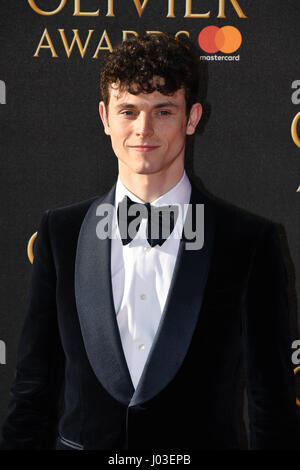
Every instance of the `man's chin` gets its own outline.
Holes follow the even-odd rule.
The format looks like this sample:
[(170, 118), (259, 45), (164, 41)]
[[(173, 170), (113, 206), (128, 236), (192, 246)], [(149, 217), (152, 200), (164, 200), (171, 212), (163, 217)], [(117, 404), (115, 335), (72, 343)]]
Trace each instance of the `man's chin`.
[(149, 175), (156, 174), (162, 170), (160, 168), (146, 167), (148, 168), (142, 167), (144, 168), (137, 168), (132, 171), (135, 173), (141, 175)]
[(158, 162), (151, 161), (147, 161), (140, 159), (130, 162), (132, 164), (128, 164), (128, 162), (122, 162), (121, 166), (127, 167), (126, 172), (128, 172), (128, 171), (133, 174), (142, 175), (151, 175), (156, 174), (162, 172), (165, 167), (163, 164), (159, 165), (157, 164)]

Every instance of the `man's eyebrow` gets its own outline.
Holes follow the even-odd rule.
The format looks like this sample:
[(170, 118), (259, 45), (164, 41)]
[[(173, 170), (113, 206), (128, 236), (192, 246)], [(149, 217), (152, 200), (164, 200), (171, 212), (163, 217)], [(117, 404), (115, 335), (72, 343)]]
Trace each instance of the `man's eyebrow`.
[(174, 107), (178, 108), (179, 106), (179, 105), (171, 101), (165, 101), (167, 102), (160, 103), (154, 106), (154, 108), (169, 107)]
[(120, 103), (114, 106), (119, 109), (124, 108), (135, 108), (135, 105), (131, 104), (132, 103), (122, 102), (124, 103)]
[[(154, 106), (155, 109), (166, 107), (173, 107), (178, 108), (178, 104), (175, 103), (171, 101), (167, 101), (165, 102), (159, 103), (155, 105)], [(127, 108), (128, 109), (132, 109), (136, 108), (136, 105), (133, 104), (128, 102), (124, 102), (116, 105), (116, 108), (119, 109)]]

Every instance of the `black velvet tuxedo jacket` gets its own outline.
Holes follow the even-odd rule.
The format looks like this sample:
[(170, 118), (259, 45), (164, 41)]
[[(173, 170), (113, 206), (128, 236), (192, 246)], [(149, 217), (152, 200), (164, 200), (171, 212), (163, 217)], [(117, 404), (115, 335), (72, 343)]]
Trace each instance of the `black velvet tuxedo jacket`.
[(138, 386), (134, 389), (124, 355), (114, 308), (110, 269), (110, 239), (100, 240), (96, 235), (96, 226), (99, 221), (96, 210), (100, 203), (114, 204), (115, 185), (107, 194), (78, 204), (45, 212), (39, 226), (25, 322), (20, 339), (15, 377), (12, 385), (9, 409), (2, 431), (2, 449), (52, 448), (61, 449), (120, 449), (171, 450), (234, 449), (239, 447), (237, 424), (237, 385), (241, 370), (245, 373), (249, 408), (251, 449), (299, 448), (299, 429), (293, 371), (290, 354), (289, 316), (287, 294), (287, 276), (280, 249), (276, 226), (270, 222), (231, 206), (208, 199), (192, 184), (191, 204), (204, 204), (205, 218), (205, 242), (201, 250), (185, 250), (185, 238), (181, 239), (173, 277), (159, 328)]

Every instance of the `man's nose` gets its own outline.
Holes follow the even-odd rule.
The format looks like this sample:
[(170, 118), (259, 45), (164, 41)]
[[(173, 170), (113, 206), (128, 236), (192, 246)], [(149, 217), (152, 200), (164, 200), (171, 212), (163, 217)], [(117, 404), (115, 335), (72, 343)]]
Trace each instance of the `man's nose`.
[(141, 136), (152, 136), (154, 132), (152, 120), (150, 116), (144, 113), (140, 113), (137, 120), (136, 121), (136, 135)]

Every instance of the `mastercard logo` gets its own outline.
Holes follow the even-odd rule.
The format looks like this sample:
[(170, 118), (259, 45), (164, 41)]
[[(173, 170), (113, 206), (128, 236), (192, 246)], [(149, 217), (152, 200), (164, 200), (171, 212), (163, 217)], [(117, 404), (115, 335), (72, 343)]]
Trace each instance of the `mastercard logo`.
[(225, 26), (220, 28), (216, 26), (207, 26), (199, 33), (198, 40), (199, 45), (202, 50), (208, 53), (212, 53), (221, 52), (228, 54), (235, 52), (241, 46), (242, 40), (242, 36), (239, 30), (232, 26)]

